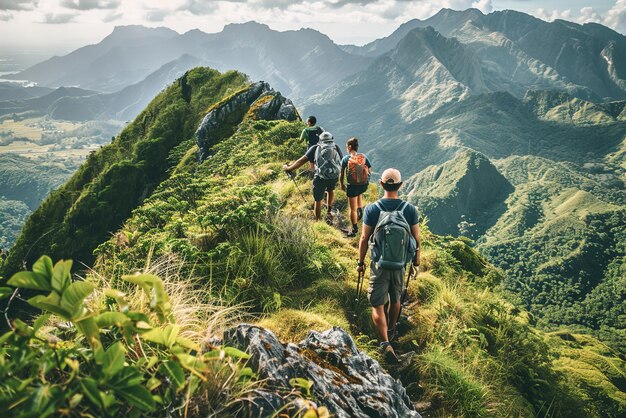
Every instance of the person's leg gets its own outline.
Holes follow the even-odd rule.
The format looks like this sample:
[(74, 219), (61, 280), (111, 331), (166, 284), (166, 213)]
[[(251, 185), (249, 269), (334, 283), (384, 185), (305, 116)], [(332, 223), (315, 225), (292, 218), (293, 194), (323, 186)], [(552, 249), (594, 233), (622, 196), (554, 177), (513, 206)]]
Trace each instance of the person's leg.
[(396, 327), (399, 317), (401, 303), (401, 299), (404, 283), (404, 269), (401, 270), (390, 272), (389, 291), (389, 299), (390, 301), (388, 309), (389, 323), (388, 324), (389, 331), (392, 336), (396, 333)]
[(332, 211), (332, 207), (334, 202), (334, 190), (331, 190), (327, 192), (327, 208), (329, 213)]
[(325, 185), (323, 180), (317, 177), (314, 177), (312, 184), (313, 197), (315, 202), (314, 207), (315, 216), (316, 220), (321, 220), (321, 215), (322, 203), (324, 198), (325, 190)]
[(356, 211), (357, 215), (357, 221), (361, 220), (363, 215), (363, 202), (362, 193), (358, 195), (358, 202)]
[(387, 331), (387, 323), (385, 314), (384, 309), (384, 305), (372, 306), (372, 318), (375, 328), (377, 338), (379, 342), (388, 342)]
[(401, 305), (400, 301), (398, 301), (389, 304), (389, 324), (388, 328), (390, 332), (395, 332), (396, 325), (398, 321), (398, 317), (400, 310), (400, 305)]
[(357, 213), (358, 197), (349, 197), (349, 202), (350, 218), (352, 225), (358, 224), (357, 223)]
[(377, 269), (374, 262), (371, 266), (370, 284), (368, 291), (368, 295), (372, 309), (372, 318), (380, 347), (386, 361), (392, 363), (398, 363), (398, 359), (393, 348), (389, 342), (388, 335), (387, 319), (385, 313), (385, 304), (389, 295), (389, 272)]
[(315, 201), (314, 205), (315, 219), (319, 221), (321, 219), (322, 201), (323, 200), (318, 200), (320, 201)]
[(368, 298), (372, 307), (372, 319), (376, 330), (376, 334), (379, 339), (379, 342), (387, 341), (387, 319), (385, 313), (385, 306), (388, 300), (389, 286), (389, 282), (388, 277), (385, 277), (383, 270), (377, 269), (375, 263), (372, 262), (370, 268), (370, 278), (368, 290)]

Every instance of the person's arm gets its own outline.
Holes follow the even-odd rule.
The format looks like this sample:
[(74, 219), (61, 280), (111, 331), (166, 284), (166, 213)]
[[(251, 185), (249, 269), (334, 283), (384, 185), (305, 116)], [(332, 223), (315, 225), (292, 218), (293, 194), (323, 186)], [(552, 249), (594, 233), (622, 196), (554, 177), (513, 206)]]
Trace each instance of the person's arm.
[(413, 261), (413, 265), (417, 267), (418, 266), (420, 265), (420, 251), (421, 247), (419, 233), (419, 226), (420, 225), (416, 224), (411, 226), (411, 232), (416, 241), (416, 253), (415, 257)]
[(368, 247), (368, 242), (370, 237), (373, 232), (373, 228), (370, 226), (364, 223), (362, 229), (362, 234), (359, 241), (359, 254), (357, 271), (361, 272), (365, 271), (365, 257), (367, 253)]
[(300, 167), (310, 160), (307, 159), (306, 155), (298, 159), (297, 161), (290, 165), (286, 163), (283, 167), (283, 171), (290, 172)]

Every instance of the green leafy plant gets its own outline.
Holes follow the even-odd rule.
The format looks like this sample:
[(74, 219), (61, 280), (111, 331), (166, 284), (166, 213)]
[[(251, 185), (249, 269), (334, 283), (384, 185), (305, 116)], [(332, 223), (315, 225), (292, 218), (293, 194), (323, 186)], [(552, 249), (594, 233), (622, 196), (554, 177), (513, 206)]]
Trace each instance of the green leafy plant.
[[(33, 266), (32, 271), (19, 272), (9, 279), (8, 284), (17, 288), (46, 292), (29, 298), (27, 303), (46, 312), (29, 325), (19, 319), (13, 321), (11, 330), (0, 337), (0, 408), (17, 416), (141, 416), (160, 415), (163, 408), (172, 416), (184, 416), (189, 405), (202, 405), (203, 412), (228, 411), (256, 375), (242, 363), (249, 358), (247, 354), (231, 347), (215, 348), (204, 351), (196, 343), (181, 335), (181, 327), (175, 324), (170, 302), (162, 280), (153, 274), (124, 275), (123, 280), (140, 288), (149, 300), (146, 311), (129, 309), (133, 304), (122, 291), (108, 288), (101, 293), (107, 301), (102, 310), (92, 310), (96, 303), (87, 303), (88, 299), (96, 297), (94, 283), (87, 281), (72, 281), (70, 270), (72, 262), (61, 260), (54, 265), (49, 257), (43, 256)], [(11, 293), (11, 288), (1, 288), (4, 297)]]

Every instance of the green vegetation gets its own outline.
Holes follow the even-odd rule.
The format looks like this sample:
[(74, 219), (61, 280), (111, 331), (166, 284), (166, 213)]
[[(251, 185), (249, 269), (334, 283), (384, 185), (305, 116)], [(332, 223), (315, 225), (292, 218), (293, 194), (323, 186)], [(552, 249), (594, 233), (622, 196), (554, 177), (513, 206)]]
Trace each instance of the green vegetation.
[[(218, 407), (242, 408), (242, 392), (258, 384), (235, 351), (201, 344), (242, 319), (271, 328), (283, 341), (298, 341), (311, 329), (324, 330), (334, 324), (351, 330), (359, 346), (378, 359), (367, 300), (354, 301), (356, 243), (331, 226), (310, 220), (308, 204), (281, 170), (282, 163), (299, 157), (306, 150), (298, 138), (303, 125), (297, 122), (255, 120), (249, 116), (227, 130), (235, 133), (213, 144), (210, 158), (199, 162), (191, 134), (206, 106), (194, 107), (182, 111), (183, 133), (173, 146), (156, 146), (141, 127), (142, 115), (109, 146), (90, 158), (80, 171), (45, 203), (48, 229), (74, 227), (83, 221), (80, 237), (51, 233), (51, 240), (32, 251), (83, 252), (95, 248), (86, 281), (69, 282), (69, 264), (39, 260), (30, 273), (20, 273), (8, 282), (23, 288), (31, 278), (41, 294), (29, 299), (32, 305), (56, 313), (48, 319), (14, 321), (15, 330), (2, 337), (3, 362), (0, 371), (15, 370), (18, 361), (27, 383), (21, 392), (12, 376), (5, 375), (0, 390), (1, 402), (11, 403), (17, 411), (40, 411), (102, 414), (103, 407), (117, 414), (151, 414), (151, 405), (160, 410), (171, 404), (171, 415), (208, 415)], [(402, 380), (412, 400), (432, 404), (431, 416), (622, 416), (626, 411), (626, 365), (615, 350), (588, 336), (563, 330), (549, 334), (534, 328), (534, 317), (504, 299), (498, 288), (508, 278), (470, 247), (467, 239), (435, 236), (424, 222), (421, 226), (423, 247), (419, 278), (410, 283), (408, 304), (399, 342), (400, 352), (414, 352), (407, 367), (388, 369)], [(155, 101), (142, 116), (177, 103), (193, 77), (206, 77), (190, 91), (212, 88), (225, 94), (224, 75), (208, 70), (194, 70)], [(149, 179), (150, 192), (139, 198), (128, 187), (138, 170)], [(310, 393), (310, 382), (294, 381), (285, 398)], [(118, 373), (132, 374), (132, 391), (121, 394)], [(21, 249), (34, 244), (39, 237), (26, 230), (20, 239)], [(71, 287), (83, 290), (77, 298), (64, 295)], [(365, 196), (368, 202), (377, 196), (373, 185)], [(296, 178), (302, 189), (307, 187), (306, 175)], [(129, 159), (112, 162), (123, 149)], [(103, 234), (99, 223), (107, 223), (111, 235)], [(345, 199), (338, 199), (339, 210), (346, 211)], [(140, 394), (138, 400), (126, 398), (133, 390)], [(181, 338), (165, 341), (176, 329)], [(207, 361), (220, 352), (220, 362)], [(113, 211), (120, 220), (111, 223)], [(140, 164), (132, 161), (147, 154)]]
[(562, 324), (579, 330), (593, 333), (622, 352), (626, 352), (626, 301), (625, 297), (626, 213), (626, 194), (617, 187), (612, 187), (618, 180), (610, 172), (591, 170), (586, 172), (570, 164), (554, 162), (534, 157), (511, 157), (499, 163), (505, 176), (515, 184), (516, 189), (505, 202), (507, 207), (500, 219), (478, 241), (478, 248), (493, 262), (506, 271), (505, 286), (520, 304), (537, 316), (538, 324), (549, 329)]
[(130, 214), (167, 176), (167, 171), (176, 163), (167, 157), (180, 143), (190, 139), (207, 108), (229, 94), (245, 85), (246, 77), (240, 73), (230, 72), (224, 74), (208, 69), (197, 69), (191, 71), (155, 98), (149, 106), (108, 145), (90, 155), (87, 160), (65, 185), (51, 194), (33, 214), (26, 224), (7, 261), (5, 269), (5, 276), (15, 273), (24, 259), (28, 264), (32, 263), (37, 253), (47, 253), (54, 258), (72, 258), (79, 262), (90, 264), (93, 260), (92, 250), (107, 237), (109, 233), (116, 230)]
[[(30, 298), (28, 303), (44, 311), (31, 326), (18, 319), (13, 322), (14, 329), (1, 336), (0, 387), (0, 408), (17, 416), (162, 416), (164, 410), (172, 416), (233, 415), (243, 407), (243, 394), (255, 387), (253, 371), (242, 363), (249, 355), (230, 347), (200, 347), (203, 334), (197, 328), (196, 323), (217, 327), (222, 319), (220, 310), (198, 302), (184, 282), (164, 283), (159, 277), (149, 274), (124, 276), (124, 292), (92, 277), (84, 281), (72, 281), (70, 273), (72, 261), (59, 261), (54, 267), (51, 259), (44, 256), (33, 265), (33, 271), (18, 272), (7, 283), (20, 289), (31, 289), (44, 293)], [(167, 288), (174, 288), (176, 298), (170, 298)], [(2, 295), (6, 297), (12, 289), (2, 287)], [(186, 308), (181, 309), (181, 295), (185, 297)], [(204, 329), (205, 333), (218, 329)]]
[(0, 249), (7, 250), (17, 238), (24, 223), (32, 211), (22, 202), (0, 198)]

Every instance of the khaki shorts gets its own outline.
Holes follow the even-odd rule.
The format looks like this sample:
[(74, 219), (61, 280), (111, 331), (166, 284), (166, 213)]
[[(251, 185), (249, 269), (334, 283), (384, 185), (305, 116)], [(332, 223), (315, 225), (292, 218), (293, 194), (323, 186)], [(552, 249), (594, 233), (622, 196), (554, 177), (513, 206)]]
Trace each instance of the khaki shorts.
[(404, 275), (405, 269), (399, 270), (390, 270), (378, 269), (373, 261), (371, 264), (371, 271), (368, 292), (368, 298), (372, 306), (378, 306), (386, 304), (390, 298), (392, 304), (393, 303), (400, 301), (403, 289)]

